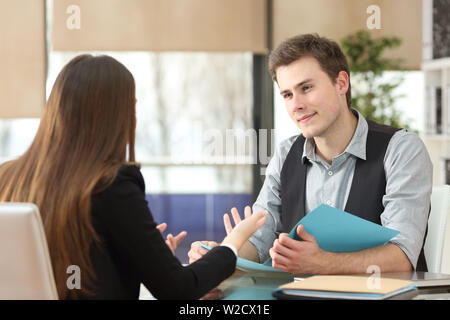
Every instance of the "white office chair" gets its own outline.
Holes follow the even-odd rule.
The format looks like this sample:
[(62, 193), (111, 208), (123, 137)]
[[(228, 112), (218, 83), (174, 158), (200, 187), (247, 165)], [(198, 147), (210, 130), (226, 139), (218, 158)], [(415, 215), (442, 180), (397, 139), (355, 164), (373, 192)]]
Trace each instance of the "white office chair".
[(428, 222), (428, 232), (424, 247), (424, 251), (429, 272), (450, 274), (450, 214), (449, 210), (450, 206), (450, 186), (447, 185), (433, 187), (431, 198), (431, 210)]
[(35, 300), (41, 300), (48, 299), (53, 300), (58, 298), (53, 272), (44, 231), (40, 215), (37, 206), (27, 203), (0, 203), (0, 299)]

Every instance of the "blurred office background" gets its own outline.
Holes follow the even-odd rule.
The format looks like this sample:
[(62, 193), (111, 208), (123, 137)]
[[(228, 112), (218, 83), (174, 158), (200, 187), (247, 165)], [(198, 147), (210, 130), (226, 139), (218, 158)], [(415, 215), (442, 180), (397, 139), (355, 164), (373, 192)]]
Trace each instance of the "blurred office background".
[[(134, 75), (137, 87), (137, 125), (136, 150), (145, 180), (149, 205), (156, 221), (169, 223), (168, 232), (188, 231), (188, 236), (177, 251), (177, 256), (186, 264), (190, 242), (204, 239), (220, 241), (225, 235), (222, 220), (223, 214), (235, 206), (242, 212), (245, 205), (252, 205), (264, 180), (264, 170), (278, 142), (299, 132), (288, 117), (276, 86), (267, 72), (267, 54), (286, 38), (297, 34), (315, 32), (338, 41), (360, 30), (368, 32), (374, 38), (397, 36), (402, 41), (399, 47), (386, 53), (386, 58), (403, 60), (401, 70), (388, 70), (381, 75), (386, 82), (400, 75), (405, 79), (395, 90), (395, 108), (404, 115), (409, 127), (423, 138), (432, 156), (434, 167), (433, 179), (436, 185), (450, 183), (450, 32), (450, 0), (440, 0), (163, 0), (0, 0), (0, 64), (0, 162), (22, 155), (30, 144), (39, 125), (39, 120), (56, 76), (67, 62), (79, 53), (108, 54), (122, 62)], [(378, 18), (382, 25), (373, 27), (369, 21)], [(380, 12), (368, 10), (374, 4)]]

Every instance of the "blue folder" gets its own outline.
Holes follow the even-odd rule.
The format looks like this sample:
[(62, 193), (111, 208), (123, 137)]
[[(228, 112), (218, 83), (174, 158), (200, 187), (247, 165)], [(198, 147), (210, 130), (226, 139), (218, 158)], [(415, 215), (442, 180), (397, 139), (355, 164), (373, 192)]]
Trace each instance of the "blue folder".
[[(289, 233), (289, 237), (297, 240), (301, 240), (298, 236), (296, 231), (299, 224), (303, 225), (306, 232), (314, 236), (319, 246), (323, 250), (333, 252), (348, 252), (357, 251), (385, 244), (394, 237), (399, 234), (399, 231), (384, 227), (338, 209), (322, 204), (301, 219)], [(267, 272), (284, 272), (272, 267), (272, 261), (270, 258), (262, 264), (256, 263), (242, 258), (238, 258), (237, 265), (238, 269), (248, 272), (256, 272), (260, 271)], [(210, 249), (209, 247), (203, 245), (205, 248)]]
[[(385, 244), (394, 237), (399, 234), (399, 231), (384, 227), (341, 210), (322, 204), (301, 219), (289, 233), (289, 237), (297, 240), (301, 240), (297, 234), (297, 228), (301, 223), (304, 227), (306, 232), (314, 236), (320, 248), (325, 251), (336, 252), (350, 252), (357, 251)], [(270, 257), (263, 265), (272, 266), (272, 261)]]

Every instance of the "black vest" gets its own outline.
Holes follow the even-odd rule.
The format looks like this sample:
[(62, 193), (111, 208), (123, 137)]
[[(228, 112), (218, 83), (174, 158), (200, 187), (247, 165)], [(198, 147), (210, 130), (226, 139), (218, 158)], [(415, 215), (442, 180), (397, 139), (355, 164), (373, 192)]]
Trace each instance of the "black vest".
[[(366, 144), (366, 160), (357, 159), (350, 191), (345, 208), (345, 211), (367, 220), (381, 225), (380, 215), (385, 210), (381, 200), (385, 194), (386, 184), (386, 180), (384, 168), (384, 160), (386, 149), (393, 134), (399, 129), (384, 125), (378, 124), (372, 121), (367, 121), (369, 127)], [(281, 212), (281, 232), (289, 232), (297, 224), (299, 220), (305, 216), (305, 191), (307, 166), (312, 164), (306, 159), (304, 163), (302, 157), (305, 138), (301, 134), (293, 144), (287, 156), (282, 168), (281, 175), (281, 201), (282, 205)], [(416, 270), (419, 271), (428, 271), (422, 246), (418, 260)]]

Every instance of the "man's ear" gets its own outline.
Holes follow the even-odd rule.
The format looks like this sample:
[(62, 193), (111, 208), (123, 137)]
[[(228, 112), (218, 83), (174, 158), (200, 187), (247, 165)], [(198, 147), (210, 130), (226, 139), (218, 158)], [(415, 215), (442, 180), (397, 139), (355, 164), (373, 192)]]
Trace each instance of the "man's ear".
[(338, 74), (337, 78), (336, 76), (336, 86), (340, 94), (344, 95), (347, 93), (349, 86), (349, 76), (346, 71), (340, 71)]

